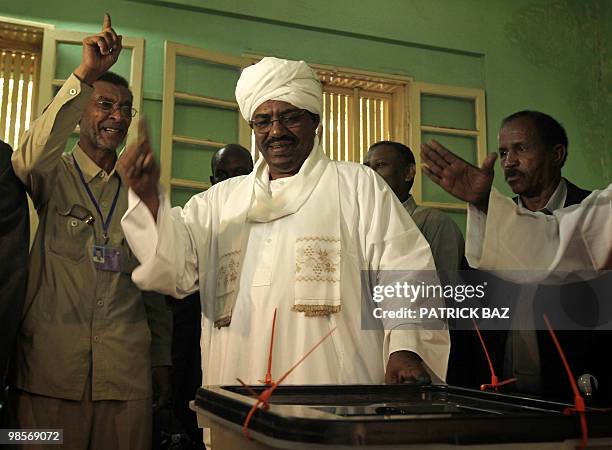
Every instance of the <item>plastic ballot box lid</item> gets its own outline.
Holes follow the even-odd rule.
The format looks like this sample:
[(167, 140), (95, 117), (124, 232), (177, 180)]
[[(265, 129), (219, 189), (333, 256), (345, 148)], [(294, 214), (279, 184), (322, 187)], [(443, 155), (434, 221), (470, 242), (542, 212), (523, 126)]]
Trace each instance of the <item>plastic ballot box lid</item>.
[[(566, 412), (570, 405), (530, 398), (442, 385), (417, 386), (407, 385), (294, 385), (277, 387), (270, 398), (268, 408), (259, 408), (253, 415), (248, 425), (249, 435), (279, 442), (334, 446), (389, 447), (427, 443), (468, 444), (481, 444), (523, 442), (558, 442), (574, 439), (580, 439), (582, 435), (579, 414)], [(241, 433), (246, 418), (256, 400), (244, 386), (206, 386), (198, 390), (195, 402), (196, 411)], [(588, 433), (591, 438), (612, 436), (612, 412), (587, 410)], [(250, 387), (258, 396), (267, 387), (259, 385)]]

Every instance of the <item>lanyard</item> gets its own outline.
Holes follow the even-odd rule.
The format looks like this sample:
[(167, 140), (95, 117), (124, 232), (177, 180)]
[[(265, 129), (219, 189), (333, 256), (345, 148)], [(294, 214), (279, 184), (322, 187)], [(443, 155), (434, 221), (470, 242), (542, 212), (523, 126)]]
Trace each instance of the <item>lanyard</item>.
[(113, 200), (108, 216), (105, 221), (99, 205), (96, 199), (85, 180), (82, 171), (75, 158), (74, 155), (72, 155), (74, 163), (82, 183), (84, 186), (102, 221), (104, 244), (108, 243), (108, 231), (116, 205), (120, 190), (121, 184), (119, 181), (118, 187)]

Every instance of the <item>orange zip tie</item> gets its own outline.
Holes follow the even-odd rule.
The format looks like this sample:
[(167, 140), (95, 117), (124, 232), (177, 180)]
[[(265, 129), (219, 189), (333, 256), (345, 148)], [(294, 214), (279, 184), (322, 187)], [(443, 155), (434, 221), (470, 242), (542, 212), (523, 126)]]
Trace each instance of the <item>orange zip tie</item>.
[(574, 408), (565, 408), (564, 413), (569, 414), (572, 412), (578, 412), (580, 417), (580, 421), (582, 433), (582, 438), (581, 443), (576, 447), (579, 449), (585, 449), (588, 441), (588, 430), (585, 412), (586, 409), (584, 400), (579, 391), (568, 363), (561, 346), (552, 327), (546, 314), (544, 314), (543, 317), (548, 328), (550, 334), (560, 356), (570, 382), (571, 387), (574, 394)]
[(319, 346), (336, 330), (336, 326), (325, 335), (305, 354), (289, 369), (276, 381), (272, 383), (271, 387), (267, 388), (259, 395), (258, 395), (247, 385), (241, 380), (237, 379), (257, 400), (247, 415), (243, 427), (243, 433), (246, 438), (251, 439), (251, 438), (248, 432), (248, 425), (256, 410), (261, 407), (265, 409), (269, 408), (269, 399), (278, 386)]
[(476, 321), (472, 319), (473, 324), (478, 336), (485, 354), (489, 367), (491, 375), (491, 384), (483, 384), (479, 387), (481, 391), (489, 391), (489, 390), (497, 392), (499, 387), (503, 386), (510, 383), (517, 381), (517, 378), (511, 378), (501, 382), (499, 382), (494, 370), (494, 368), (487, 348)]

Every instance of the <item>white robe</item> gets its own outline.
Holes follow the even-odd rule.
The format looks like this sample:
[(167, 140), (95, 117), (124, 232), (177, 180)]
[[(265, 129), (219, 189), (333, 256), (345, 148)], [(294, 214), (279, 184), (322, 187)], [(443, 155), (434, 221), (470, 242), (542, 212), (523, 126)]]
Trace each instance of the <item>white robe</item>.
[(579, 204), (556, 210), (552, 216), (532, 212), (518, 206), (510, 199), (501, 195), (494, 188), (491, 193), (487, 215), (470, 205), (468, 210), (466, 252), (466, 256), (471, 266), (483, 269), (499, 270), (540, 269), (542, 273), (555, 271), (564, 272), (579, 270), (599, 270), (612, 268), (612, 183), (606, 189), (594, 192)]
[[(334, 326), (338, 329), (286, 379), (286, 384), (378, 384), (384, 382), (384, 370), (390, 353), (401, 350), (413, 351), (422, 358), (434, 382), (444, 382), (450, 345), (448, 331), (361, 331), (361, 270), (407, 269), (416, 270), (435, 268), (429, 246), (408, 214), (384, 182), (371, 170), (357, 164), (332, 162), (337, 164), (340, 194), (342, 257), (342, 308), (340, 312), (320, 317), (305, 317), (303, 313), (292, 312), (295, 270), (294, 255), (285, 250), (289, 247), (285, 234), (297, 222), (310, 220), (299, 211), (268, 223), (246, 223), (247, 237), (238, 295), (229, 327), (213, 328), (211, 300), (214, 296), (217, 274), (219, 220), (223, 208), (232, 208), (225, 200), (243, 177), (227, 180), (192, 198), (183, 208), (170, 208), (167, 197), (162, 195), (157, 224), (145, 206), (131, 190), (129, 208), (122, 220), (125, 236), (141, 264), (133, 273), (133, 280), (142, 290), (154, 290), (178, 297), (182, 297), (199, 289), (202, 301), (202, 350), (203, 384), (236, 384), (236, 377), (254, 385), (265, 377), (273, 311), (278, 308), (272, 375), (275, 380)], [(272, 183), (290, 183), (292, 178), (285, 178)]]

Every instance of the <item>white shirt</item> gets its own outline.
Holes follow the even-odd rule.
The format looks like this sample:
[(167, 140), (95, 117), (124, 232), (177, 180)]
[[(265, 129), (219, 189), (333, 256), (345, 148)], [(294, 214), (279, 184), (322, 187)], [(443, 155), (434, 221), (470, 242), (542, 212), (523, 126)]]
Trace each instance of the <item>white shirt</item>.
[[(180, 297), (200, 289), (202, 303), (202, 359), (204, 384), (236, 384), (237, 376), (247, 383), (257, 383), (265, 377), (273, 311), (278, 308), (272, 375), (275, 380), (332, 328), (338, 327), (330, 338), (304, 361), (286, 380), (286, 384), (378, 384), (384, 382), (384, 372), (388, 357), (393, 351), (408, 350), (417, 353), (423, 360), (434, 382), (444, 381), (450, 347), (448, 331), (361, 331), (361, 270), (404, 269), (434, 269), (433, 259), (428, 245), (408, 214), (386, 185), (372, 171), (357, 164), (333, 162), (337, 164), (340, 195), (342, 255), (342, 307), (341, 312), (320, 317), (307, 317), (291, 310), (293, 303), (294, 255), (286, 251), (289, 246), (284, 233), (294, 224), (309, 220), (298, 212), (267, 223), (245, 223), (247, 238), (240, 278), (240, 286), (230, 326), (214, 329), (211, 313), (211, 303), (216, 278), (217, 240), (220, 212), (229, 206), (224, 201), (242, 177), (230, 179), (192, 198), (184, 208), (170, 209), (167, 198), (162, 199), (156, 224), (146, 206), (131, 191), (129, 209), (121, 222), (127, 239), (142, 264), (133, 272), (133, 279), (140, 287)], [(291, 177), (271, 183), (272, 195), (276, 183), (291, 183)]]

